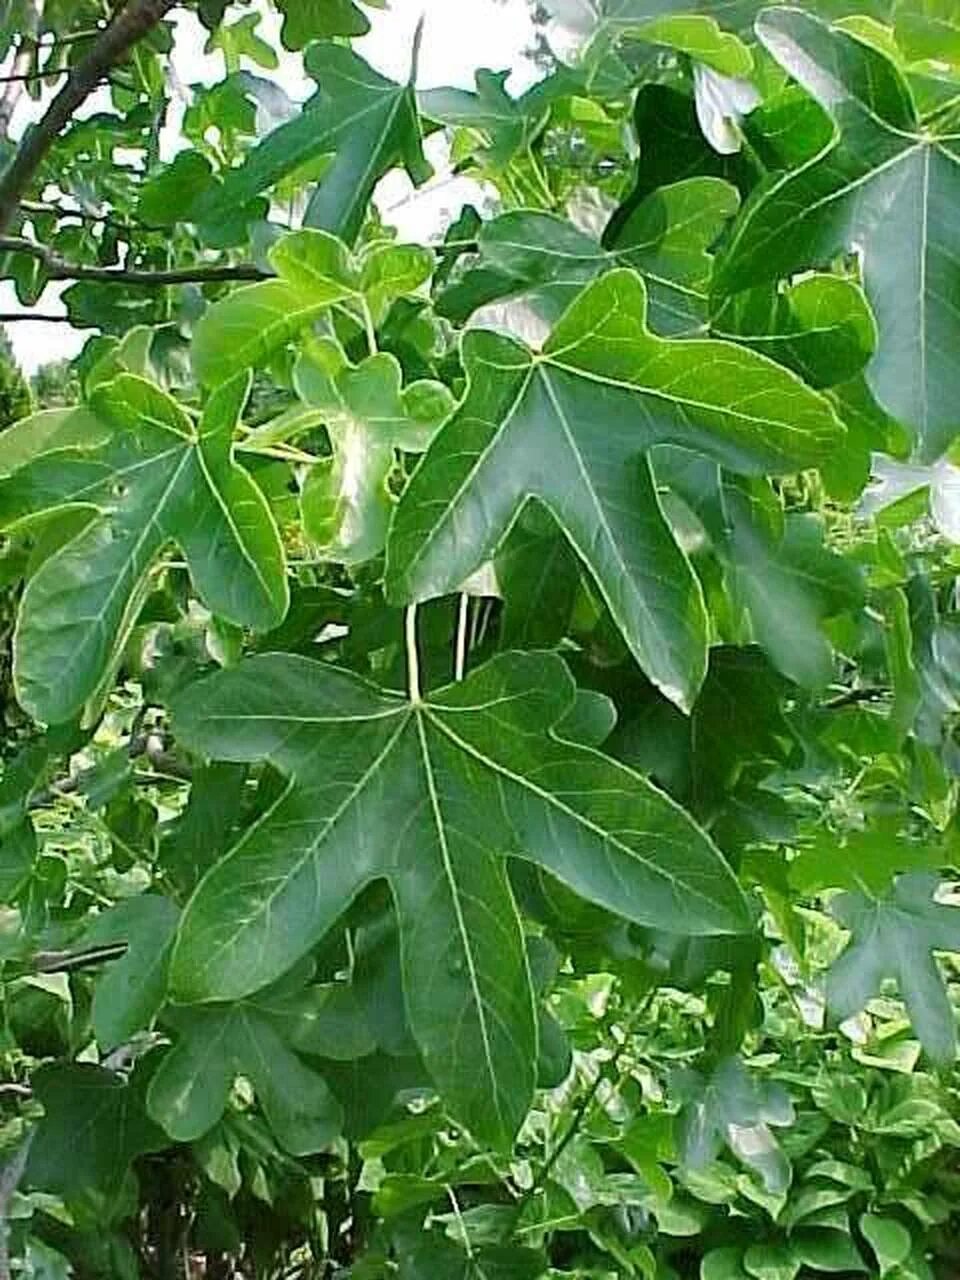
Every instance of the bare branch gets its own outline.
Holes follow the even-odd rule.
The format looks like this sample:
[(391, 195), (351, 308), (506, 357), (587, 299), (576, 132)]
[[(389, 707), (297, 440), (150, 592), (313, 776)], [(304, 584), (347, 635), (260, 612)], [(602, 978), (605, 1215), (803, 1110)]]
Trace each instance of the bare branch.
[(200, 265), (166, 270), (147, 270), (118, 267), (103, 267), (87, 264), (72, 263), (61, 258), (46, 246), (23, 237), (0, 236), (0, 252), (24, 253), (41, 261), (51, 280), (86, 280), (100, 282), (155, 286), (195, 283), (199, 284), (263, 280), (271, 277), (253, 264), (226, 264)]
[(0, 324), (23, 322), (64, 323), (71, 324), (70, 316), (58, 314), (29, 311), (20, 312), (0, 313)]
[(80, 62), (72, 69), (66, 81), (39, 122), (28, 131), (21, 143), (14, 158), (0, 179), (0, 231), (9, 226), (20, 200), (53, 144), (79, 108), (113, 66), (177, 4), (178, 0), (130, 0), (96, 39)]

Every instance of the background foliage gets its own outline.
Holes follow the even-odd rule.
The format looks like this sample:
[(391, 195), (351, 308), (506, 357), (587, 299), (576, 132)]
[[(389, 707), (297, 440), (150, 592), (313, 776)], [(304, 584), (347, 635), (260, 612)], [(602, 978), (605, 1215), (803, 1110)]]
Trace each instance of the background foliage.
[[(70, 323), (97, 330), (76, 361), (45, 366), (31, 388), (0, 351), (0, 678), (3, 682), (0, 794), (0, 1277), (321, 1277), (534, 1280), (541, 1276), (791, 1280), (826, 1273), (924, 1280), (956, 1274), (960, 1131), (956, 1051), (960, 609), (957, 600), (960, 259), (960, 19), (949, 0), (812, 0), (803, 6), (551, 0), (537, 7), (539, 84), (516, 96), (499, 68), (478, 70), (475, 89), (417, 87), (384, 78), (350, 44), (377, 20), (375, 0), (279, 0), (282, 50), (265, 38), (259, 7), (237, 2), (9, 0), (2, 5), (0, 272), (28, 307), (60, 281)], [(426, 245), (402, 244), (372, 199), (380, 178), (399, 168), (424, 185), (438, 153), (485, 192)], [(176, 8), (197, 12), (224, 74), (182, 95), (169, 70)], [(316, 91), (301, 105), (284, 92), (281, 58), (300, 60)], [(37, 123), (18, 144), (5, 137), (18, 99), (37, 98)], [(165, 160), (160, 132), (180, 118), (180, 148)]]

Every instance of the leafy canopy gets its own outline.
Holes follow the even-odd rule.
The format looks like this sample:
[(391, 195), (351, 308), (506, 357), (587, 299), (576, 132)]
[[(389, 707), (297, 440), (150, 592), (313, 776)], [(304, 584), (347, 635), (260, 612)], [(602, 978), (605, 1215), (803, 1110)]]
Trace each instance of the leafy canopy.
[[(960, 19), (951, 0), (831, 0), (772, 7), (750, 0), (551, 0), (530, 7), (533, 36), (520, 83), (498, 64), (450, 84), (434, 70), (446, 23), (466, 50), (495, 8), (455, 4), (416, 31), (378, 0), (127, 0), (109, 23), (98, 0), (13, 0), (0, 6), (0, 275), (32, 320), (60, 307), (82, 350), (25, 381), (0, 341), (7, 412), (0, 422), (0, 1255), (20, 1278), (335, 1275), (353, 1280), (581, 1280), (586, 1277), (794, 1280), (820, 1272), (924, 1280), (955, 1270), (956, 1207), (960, 665), (957, 329), (960, 246)], [(200, 22), (209, 76), (185, 87), (175, 71)]]

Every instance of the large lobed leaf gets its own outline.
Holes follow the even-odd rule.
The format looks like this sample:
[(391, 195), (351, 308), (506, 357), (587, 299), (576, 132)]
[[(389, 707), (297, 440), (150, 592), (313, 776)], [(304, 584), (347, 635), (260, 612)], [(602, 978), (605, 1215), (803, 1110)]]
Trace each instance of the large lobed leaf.
[(622, 268), (607, 273), (582, 291), (554, 328), (541, 353), (487, 331), (468, 332), (461, 349), (469, 383), (463, 403), (434, 440), (399, 504), (388, 541), (387, 592), (398, 603), (450, 593), (497, 551), (527, 500), (535, 497), (548, 506), (592, 574), (625, 639), (646, 674), (678, 705), (688, 710), (705, 675), (708, 627), (700, 586), (663, 515), (645, 452), (666, 441), (706, 454), (738, 473), (787, 472), (819, 463), (843, 440), (843, 429), (827, 402), (790, 372), (755, 353), (724, 341), (659, 339), (646, 328), (647, 290), (638, 273)]
[(833, 118), (836, 132), (826, 147), (806, 163), (765, 183), (743, 212), (717, 273), (717, 289), (730, 293), (828, 261), (841, 251), (859, 254), (865, 288), (879, 326), (879, 342), (866, 374), (880, 405), (915, 432), (920, 455), (928, 460), (941, 456), (960, 428), (960, 374), (954, 354), (960, 335), (960, 257), (953, 217), (960, 197), (960, 135), (955, 112), (942, 112), (935, 120), (921, 121), (908, 85), (895, 65), (876, 49), (796, 8), (769, 8), (760, 13), (755, 29), (766, 48)]
[(750, 929), (750, 913), (732, 874), (705, 834), (678, 807), (637, 774), (552, 732), (573, 704), (575, 686), (556, 655), (507, 653), (422, 703), (385, 693), (348, 672), (286, 654), (257, 657), (190, 689), (174, 706), (175, 731), (191, 749), (220, 760), (266, 760), (289, 779), (278, 799), (201, 883), (185, 913), (170, 967), (173, 996), (189, 1002), (242, 998), (280, 976), (321, 938), (365, 885), (382, 877), (390, 884), (400, 925), (403, 982), (409, 1022), (426, 1065), (456, 1116), (479, 1136), (501, 1146), (510, 1142), (532, 1101), (538, 1028), (522, 932), (501, 855), (533, 860), (582, 895), (638, 922), (688, 934), (738, 932)]
[(165, 544), (175, 541), (186, 556), (199, 598), (214, 612), (238, 625), (265, 631), (282, 620), (288, 601), (284, 553), (270, 509), (253, 479), (232, 460), (232, 437), (249, 389), (248, 376), (232, 380), (211, 396), (199, 426), (162, 390), (134, 375), (124, 374), (93, 391), (90, 408), (109, 433), (91, 449), (59, 448), (43, 451), (0, 480), (0, 527), (10, 529), (43, 515), (71, 509), (89, 512), (87, 523), (43, 561), (24, 590), (14, 643), (14, 678), (20, 703), (38, 720), (56, 724), (74, 718), (113, 673), (138, 614), (150, 571)]

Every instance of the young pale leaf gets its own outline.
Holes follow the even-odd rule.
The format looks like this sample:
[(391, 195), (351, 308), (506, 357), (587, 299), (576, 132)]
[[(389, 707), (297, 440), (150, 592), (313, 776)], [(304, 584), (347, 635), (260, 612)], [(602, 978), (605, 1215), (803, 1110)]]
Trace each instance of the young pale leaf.
[(691, 707), (706, 670), (707, 622), (700, 586), (663, 516), (645, 452), (658, 443), (671, 442), (709, 455), (737, 472), (788, 471), (817, 464), (843, 439), (843, 430), (828, 404), (791, 373), (752, 352), (721, 341), (659, 339), (646, 328), (646, 286), (636, 272), (618, 268), (588, 286), (559, 321), (540, 356), (513, 340), (483, 331), (468, 332), (462, 346), (469, 382), (465, 400), (433, 442), (396, 509), (388, 542), (386, 580), (389, 597), (401, 603), (451, 593), (499, 548), (525, 502), (533, 496), (547, 505), (593, 575), (617, 625), (647, 676), (683, 709)]
[(632, 38), (637, 38), (680, 52), (726, 76), (739, 78), (748, 77), (753, 69), (753, 59), (749, 49), (735, 34), (722, 30), (715, 18), (702, 14), (685, 13), (663, 16), (639, 23), (625, 32)]
[(228, 172), (222, 186), (194, 209), (194, 218), (206, 223), (226, 218), (302, 166), (328, 155), (332, 158), (310, 200), (304, 225), (327, 230), (353, 242), (358, 232), (377, 181), (394, 165), (402, 163), (415, 183), (424, 182), (432, 172), (422, 152), (420, 125), (413, 88), (385, 79), (349, 48), (318, 42), (305, 55), (306, 70), (321, 86), (296, 118), (281, 125), (255, 146), (239, 167)]
[(831, 902), (832, 913), (851, 934), (849, 945), (829, 971), (826, 983), (827, 1005), (837, 1019), (843, 1020), (860, 1012), (871, 998), (879, 994), (884, 978), (895, 978), (915, 1031), (929, 1057), (938, 1064), (949, 1064), (956, 1056), (955, 1015), (932, 951), (960, 951), (960, 910), (933, 900), (940, 881), (934, 872), (914, 871), (898, 877), (891, 892), (883, 898), (871, 898), (860, 892), (845, 892)]
[(318, 339), (307, 346), (294, 368), (294, 383), (301, 400), (322, 412), (333, 454), (313, 466), (308, 473), (301, 499), (304, 532), (323, 554), (335, 561), (350, 564), (368, 561), (383, 551), (393, 501), (386, 486), (398, 449), (418, 453), (425, 450), (441, 422), (448, 417), (455, 404), (452, 394), (441, 382), (419, 381), (402, 388), (402, 370), (394, 356), (381, 352), (351, 367), (335, 343)]
[(197, 324), (192, 347), (193, 368), (200, 383), (215, 387), (243, 370), (265, 364), (284, 345), (335, 304), (348, 302), (369, 306), (376, 316), (394, 297), (418, 287), (430, 274), (434, 263), (430, 250), (411, 245), (373, 245), (357, 262), (340, 239), (322, 231), (304, 230), (286, 235), (271, 248), (268, 257), (279, 278), (239, 288), (208, 309)]
[(289, 603), (283, 549), (267, 503), (252, 478), (232, 460), (232, 436), (247, 395), (249, 380), (242, 377), (222, 387), (210, 400), (198, 429), (170, 397), (145, 380), (126, 374), (94, 390), (90, 408), (109, 429), (108, 439), (92, 449), (57, 449), (39, 455), (0, 481), (0, 527), (10, 528), (43, 513), (69, 508), (89, 508), (92, 517), (78, 534), (48, 557), (29, 581), (23, 595), (14, 643), (14, 677), (21, 704), (38, 720), (59, 724), (76, 716), (112, 672), (137, 617), (149, 571), (166, 542), (175, 541), (186, 556), (198, 594), (210, 609), (235, 624), (264, 631), (280, 622)]
[[(177, 1141), (194, 1141), (212, 1128), (222, 1116), (236, 1075), (249, 1079), (279, 1142), (294, 1155), (306, 1155), (322, 1149), (340, 1133), (343, 1119), (341, 1109), (321, 1076), (305, 1065), (289, 1042), (298, 1030), (312, 1031), (319, 1002), (327, 997), (320, 988), (307, 988), (296, 992), (264, 991), (257, 999), (196, 1009), (173, 1008), (164, 1017), (177, 1032), (177, 1040), (151, 1081), (147, 1096), (148, 1113)], [(315, 1053), (319, 1047), (312, 1042), (308, 1047)]]
[(714, 260), (709, 250), (739, 206), (739, 196), (733, 185), (714, 177), (696, 177), (656, 190), (616, 223), (616, 231), (605, 246), (565, 220), (547, 212), (511, 211), (481, 225), (477, 239), (482, 262), (439, 297), (438, 311), (462, 322), (480, 306), (506, 297), (525, 305), (547, 324), (555, 322), (584, 286), (609, 269), (624, 265), (641, 272), (648, 289), (651, 327), (657, 332), (672, 337), (704, 330), (707, 317), (707, 288)]
[(881, 406), (915, 430), (919, 454), (929, 461), (944, 453), (959, 428), (960, 372), (952, 354), (960, 338), (960, 255), (951, 213), (960, 201), (960, 156), (956, 126), (948, 112), (934, 123), (920, 123), (907, 85), (895, 65), (875, 49), (798, 9), (770, 8), (759, 16), (756, 32), (771, 53), (833, 117), (837, 131), (828, 146), (807, 163), (768, 182), (742, 214), (717, 273), (716, 288), (730, 293), (828, 261), (838, 253), (858, 251), (865, 289), (878, 321), (879, 343), (866, 374)]
[(912, 1250), (912, 1241), (910, 1233), (897, 1219), (870, 1213), (863, 1213), (860, 1218), (859, 1223), (861, 1231), (873, 1250), (880, 1268), (880, 1273), (883, 1277), (891, 1270), (906, 1261)]
[(536, 1017), (522, 933), (502, 859), (505, 852), (536, 862), (580, 894), (633, 920), (691, 934), (749, 931), (750, 913), (733, 876), (708, 839), (679, 808), (639, 776), (593, 751), (561, 740), (550, 731), (573, 705), (575, 688), (560, 658), (545, 654), (505, 654), (425, 702), (407, 701), (324, 664), (289, 656), (263, 655), (192, 688), (173, 709), (178, 736), (190, 748), (219, 759), (268, 761), (289, 779), (277, 802), (204, 879), (185, 912), (171, 967), (173, 995), (184, 1002), (242, 997), (276, 978), (320, 939), (366, 884), (383, 877), (390, 883), (401, 930), (403, 979), (409, 1022), (427, 1067), (457, 1118), (480, 1137), (502, 1147), (510, 1143), (526, 1113), (535, 1084)]

